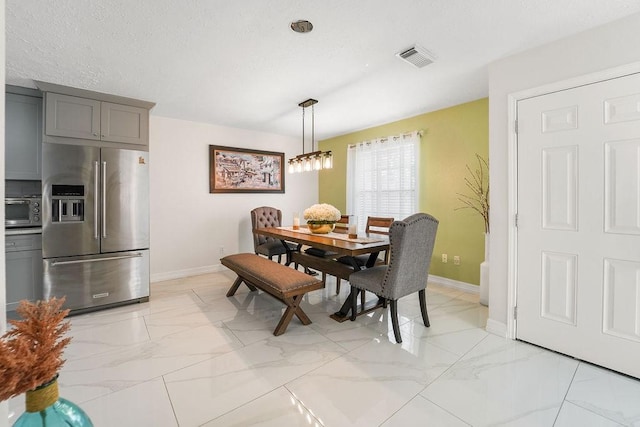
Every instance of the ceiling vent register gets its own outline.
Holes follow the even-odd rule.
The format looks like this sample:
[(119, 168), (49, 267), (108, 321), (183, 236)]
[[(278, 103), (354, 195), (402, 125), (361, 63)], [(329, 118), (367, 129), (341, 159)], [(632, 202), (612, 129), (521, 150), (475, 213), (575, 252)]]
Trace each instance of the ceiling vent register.
[(416, 45), (399, 53), (396, 56), (418, 68), (422, 68), (434, 62), (435, 60), (435, 56), (427, 50), (419, 46)]

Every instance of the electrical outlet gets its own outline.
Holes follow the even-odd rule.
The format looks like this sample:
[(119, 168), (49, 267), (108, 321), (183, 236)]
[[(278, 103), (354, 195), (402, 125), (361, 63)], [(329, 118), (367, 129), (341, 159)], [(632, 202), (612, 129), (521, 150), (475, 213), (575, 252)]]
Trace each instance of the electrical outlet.
[(460, 256), (454, 256), (454, 265), (460, 265), (461, 259), (460, 261)]
[(220, 255), (224, 255), (225, 252), (224, 247), (225, 246), (220, 246), (219, 249), (219, 253)]
[(447, 254), (444, 254), (443, 252), (442, 257), (442, 263), (446, 263), (448, 262), (448, 258)]

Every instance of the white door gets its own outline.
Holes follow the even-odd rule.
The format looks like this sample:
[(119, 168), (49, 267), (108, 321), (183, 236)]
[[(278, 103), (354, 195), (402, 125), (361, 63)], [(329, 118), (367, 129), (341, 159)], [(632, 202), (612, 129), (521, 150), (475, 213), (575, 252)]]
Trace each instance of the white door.
[(517, 338), (640, 378), (640, 73), (518, 101), (518, 130), (517, 311)]

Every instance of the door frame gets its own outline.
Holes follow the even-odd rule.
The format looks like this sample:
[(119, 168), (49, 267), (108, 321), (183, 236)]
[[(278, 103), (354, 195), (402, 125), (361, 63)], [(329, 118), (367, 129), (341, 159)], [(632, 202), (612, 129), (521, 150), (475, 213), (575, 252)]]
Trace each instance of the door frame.
[(508, 207), (508, 227), (507, 296), (507, 338), (517, 339), (517, 322), (516, 318), (517, 288), (517, 234), (516, 221), (518, 194), (517, 165), (518, 160), (516, 123), (517, 113), (517, 102), (524, 99), (595, 83), (636, 73), (640, 73), (640, 61), (629, 64), (579, 76), (508, 94), (508, 107), (507, 116), (509, 129), (507, 149), (508, 175), (507, 203)]

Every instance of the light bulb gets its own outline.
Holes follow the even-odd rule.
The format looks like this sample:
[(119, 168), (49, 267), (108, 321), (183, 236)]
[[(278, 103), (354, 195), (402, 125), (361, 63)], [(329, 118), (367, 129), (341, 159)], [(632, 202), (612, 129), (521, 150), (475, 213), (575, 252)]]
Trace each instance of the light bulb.
[(325, 153), (324, 157), (323, 166), (324, 169), (331, 169), (332, 167), (332, 155), (330, 151), (326, 153)]

